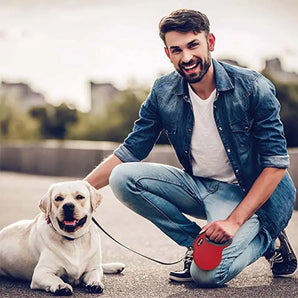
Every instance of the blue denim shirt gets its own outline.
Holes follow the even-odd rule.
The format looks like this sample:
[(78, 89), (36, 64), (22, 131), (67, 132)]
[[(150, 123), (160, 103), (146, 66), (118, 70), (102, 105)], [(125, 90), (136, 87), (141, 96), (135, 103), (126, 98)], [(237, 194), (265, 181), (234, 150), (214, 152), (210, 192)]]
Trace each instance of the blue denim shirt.
[[(279, 103), (275, 96), (275, 89), (271, 82), (257, 72), (229, 65), (213, 59), (217, 95), (214, 104), (214, 116), (220, 136), (237, 179), (244, 195), (248, 192), (253, 183), (265, 167), (285, 168), (289, 167), (289, 157), (287, 153), (286, 144), (283, 132), (283, 127), (279, 117)], [(194, 118), (186, 80), (175, 71), (156, 80), (150, 94), (140, 109), (140, 118), (135, 122), (134, 129), (125, 140), (114, 152), (123, 162), (142, 161), (150, 152), (163, 129), (165, 131), (185, 171), (192, 175), (192, 157), (190, 147), (194, 122)], [(287, 224), (292, 213), (295, 196), (295, 190), (291, 179), (287, 173), (270, 199), (256, 212), (266, 230), (275, 238), (278, 234)]]

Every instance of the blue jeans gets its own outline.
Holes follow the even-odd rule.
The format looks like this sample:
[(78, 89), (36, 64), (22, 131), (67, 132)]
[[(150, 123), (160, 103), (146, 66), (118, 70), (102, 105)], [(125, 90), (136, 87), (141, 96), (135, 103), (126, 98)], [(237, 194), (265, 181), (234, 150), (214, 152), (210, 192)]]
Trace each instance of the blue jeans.
[[(110, 185), (116, 197), (131, 209), (152, 222), (179, 245), (191, 248), (201, 229), (196, 223), (187, 218), (184, 214), (209, 221), (226, 219), (243, 198), (239, 186), (205, 178), (191, 176), (182, 170), (169, 166), (159, 164), (138, 162), (120, 164), (114, 168), (110, 177)], [(261, 257), (272, 244), (272, 240), (268, 233), (260, 230), (260, 223), (256, 214), (243, 224), (235, 236), (231, 245), (224, 249), (221, 263), (216, 269), (208, 271), (199, 269), (193, 261), (190, 272), (193, 280), (201, 286), (220, 286), (232, 279), (246, 267)]]

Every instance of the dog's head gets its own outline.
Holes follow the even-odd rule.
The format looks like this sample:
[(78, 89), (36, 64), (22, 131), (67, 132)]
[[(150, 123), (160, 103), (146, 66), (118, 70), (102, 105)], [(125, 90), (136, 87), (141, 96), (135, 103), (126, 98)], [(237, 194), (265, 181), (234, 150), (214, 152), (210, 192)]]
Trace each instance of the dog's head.
[(51, 222), (57, 232), (64, 236), (72, 238), (77, 238), (88, 232), (91, 221), (93, 212), (99, 205), (102, 197), (100, 193), (86, 181), (80, 180), (78, 181), (72, 181), (53, 184), (48, 191), (40, 201), (39, 206), (46, 216)]

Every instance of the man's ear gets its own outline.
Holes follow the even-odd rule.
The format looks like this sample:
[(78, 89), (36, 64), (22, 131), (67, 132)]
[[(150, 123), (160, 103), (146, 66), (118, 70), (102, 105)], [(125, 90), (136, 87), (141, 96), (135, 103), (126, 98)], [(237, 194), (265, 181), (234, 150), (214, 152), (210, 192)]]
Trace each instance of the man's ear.
[(100, 192), (88, 182), (85, 180), (83, 180), (83, 181), (89, 190), (90, 194), (91, 204), (92, 209), (94, 210), (100, 205), (102, 198), (102, 196)]
[(172, 63), (172, 61), (169, 50), (167, 47), (164, 47), (165, 52), (167, 56), (170, 60)]
[(208, 36), (207, 43), (208, 41), (208, 48), (210, 51), (214, 51), (215, 43), (215, 37), (211, 32)]

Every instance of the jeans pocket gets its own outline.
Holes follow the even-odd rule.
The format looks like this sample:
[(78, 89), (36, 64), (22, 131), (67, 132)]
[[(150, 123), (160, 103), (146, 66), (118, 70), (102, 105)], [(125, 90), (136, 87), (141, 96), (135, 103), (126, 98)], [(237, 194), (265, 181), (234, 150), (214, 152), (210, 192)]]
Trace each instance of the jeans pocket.
[(220, 182), (218, 181), (206, 178), (200, 178), (200, 181), (203, 186), (204, 190), (204, 192), (201, 188), (201, 197), (203, 201), (208, 195), (209, 195), (214, 193), (218, 191)]
[(209, 194), (212, 194), (216, 192), (217, 190), (218, 192), (219, 184), (221, 182), (217, 181), (214, 180), (212, 181), (208, 184), (207, 192), (208, 190)]

